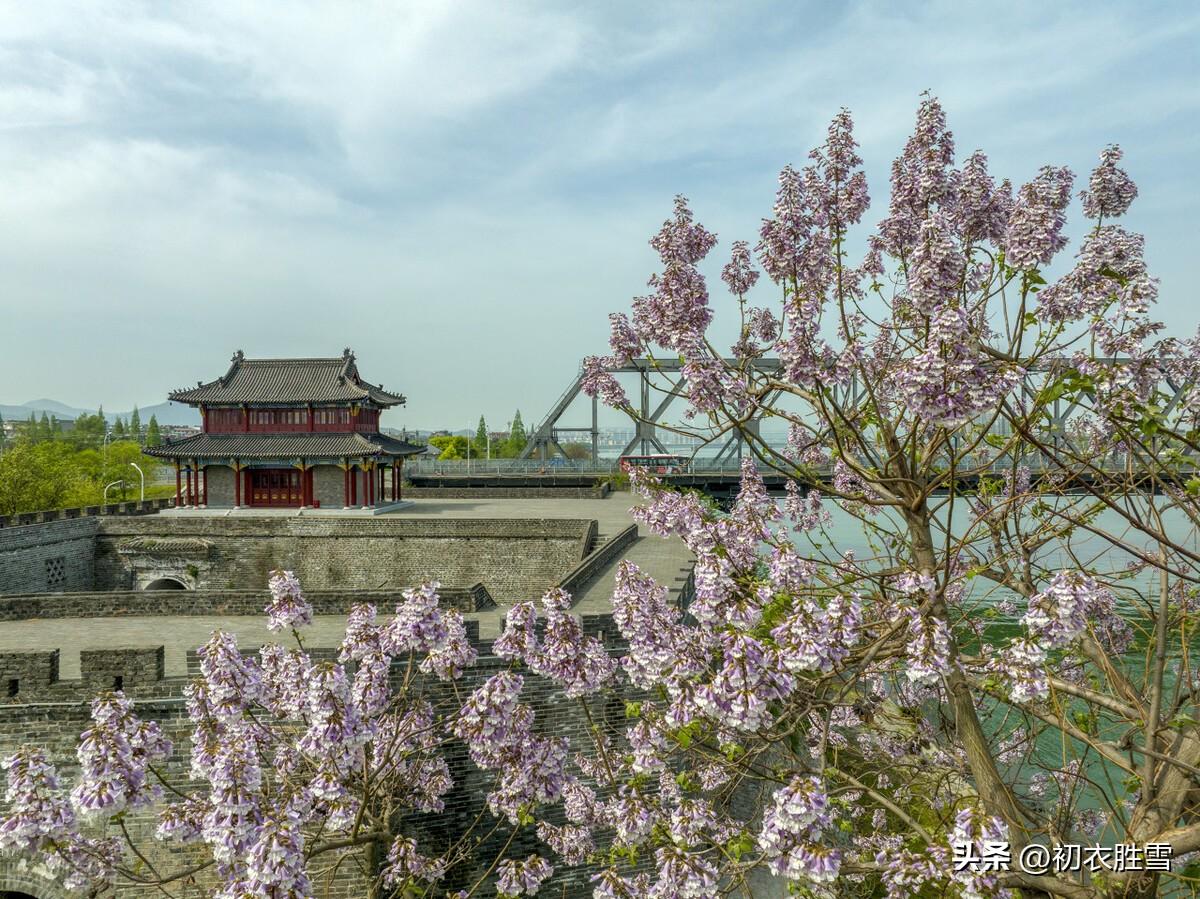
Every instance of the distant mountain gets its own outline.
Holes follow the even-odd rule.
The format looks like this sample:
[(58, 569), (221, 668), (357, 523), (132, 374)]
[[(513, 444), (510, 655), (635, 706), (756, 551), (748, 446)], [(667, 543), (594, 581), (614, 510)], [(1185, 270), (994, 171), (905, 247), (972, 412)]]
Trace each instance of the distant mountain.
[[(98, 410), (75, 407), (52, 399), (39, 399), (16, 405), (0, 403), (0, 415), (7, 421), (27, 420), (31, 413), (38, 419), (45, 413), (60, 420), (73, 420), (84, 414), (94, 414)], [(161, 402), (156, 404), (139, 407), (139, 418), (145, 426), (153, 414), (160, 425), (200, 425), (200, 417), (198, 411), (192, 407), (170, 402)], [(113, 412), (105, 409), (105, 419), (113, 423), (118, 417), (128, 422), (132, 410)]]
[[(139, 416), (143, 426), (147, 424), (151, 416), (155, 416), (160, 425), (189, 425), (200, 426), (201, 422), (198, 410), (190, 406), (169, 402), (163, 402), (139, 408)], [(117, 415), (127, 422), (132, 410), (111, 415), (106, 411), (106, 418), (112, 421)]]
[(32, 413), (36, 419), (40, 419), (43, 410), (49, 415), (55, 416), (62, 420), (76, 418), (74, 414), (66, 415), (60, 412), (47, 409), (29, 407), (22, 405), (0, 404), (0, 415), (6, 421), (26, 421)]
[[(53, 399), (40, 399), (26, 402), (20, 405), (35, 412), (38, 418), (43, 410), (60, 418), (68, 418), (73, 419), (90, 411), (72, 407)], [(28, 418), (28, 411), (24, 416)]]

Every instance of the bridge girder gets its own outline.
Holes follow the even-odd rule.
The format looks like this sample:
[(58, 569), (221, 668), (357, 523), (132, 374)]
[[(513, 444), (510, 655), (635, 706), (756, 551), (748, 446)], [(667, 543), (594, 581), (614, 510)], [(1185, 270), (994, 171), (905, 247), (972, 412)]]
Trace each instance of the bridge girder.
[[(677, 358), (663, 359), (635, 358), (604, 370), (613, 374), (639, 374), (638, 417), (630, 416), (635, 428), (634, 437), (622, 448), (621, 456), (636, 450), (641, 453), (667, 451), (656, 431), (674, 400), (683, 395), (681, 379), (675, 381), (654, 409), (650, 406), (651, 374), (679, 375), (685, 366)], [(591, 397), (591, 426), (584, 428), (559, 427), (558, 422), (583, 390), (583, 366), (546, 415), (532, 431), (518, 459), (530, 459), (538, 455), (545, 460), (553, 450), (567, 457), (559, 438), (560, 433), (585, 433), (591, 436), (593, 461), (598, 457), (598, 399)], [(1050, 409), (1050, 437), (1056, 443), (1068, 433), (1068, 425), (1073, 418), (1086, 412), (1077, 399), (1066, 401), (1060, 398), (1054, 400)], [(718, 451), (716, 461), (742, 457), (746, 442), (746, 432), (755, 437), (759, 436), (761, 416), (749, 419), (742, 428), (727, 436)], [(1037, 375), (1045, 376), (1054, 370), (1058, 362), (1048, 361), (1029, 369), (1017, 393), (1023, 398), (1032, 401), (1040, 388)], [(834, 399), (840, 406), (849, 407), (862, 401), (866, 392), (853, 375), (848, 384), (830, 386)], [(1159, 383), (1167, 388), (1163, 415), (1170, 415), (1177, 407), (1184, 393), (1193, 386), (1192, 380), (1177, 385), (1167, 376)], [(778, 376), (783, 370), (782, 361), (776, 358), (762, 358), (752, 362), (753, 372)], [(1094, 360), (1099, 365), (1124, 364), (1126, 360), (1103, 358)], [(769, 407), (783, 392), (778, 390), (764, 398), (763, 405)], [(730, 366), (741, 365), (740, 360), (725, 358), (724, 362)]]

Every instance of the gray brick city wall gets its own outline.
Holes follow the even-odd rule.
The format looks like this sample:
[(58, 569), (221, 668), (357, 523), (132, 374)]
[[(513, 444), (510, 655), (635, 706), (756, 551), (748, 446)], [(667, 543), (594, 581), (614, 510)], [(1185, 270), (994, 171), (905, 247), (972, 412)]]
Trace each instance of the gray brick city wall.
[(94, 692), (109, 690), (124, 690), (135, 691), (141, 687), (155, 685), (162, 681), (164, 676), (164, 645), (152, 647), (122, 647), (80, 651), (80, 663), (81, 677), (84, 689)]
[[(309, 589), (398, 589), (431, 578), (452, 585), (483, 584), (497, 603), (507, 604), (537, 597), (580, 561), (582, 540), (590, 521), (582, 519), (512, 520), (459, 519), (211, 518), (149, 518), (102, 519), (96, 539), (95, 590), (129, 590), (136, 586), (130, 554), (121, 552), (123, 542), (138, 537), (177, 540), (190, 538), (207, 543), (207, 550), (174, 561), (156, 557), (154, 570), (167, 577), (173, 573), (185, 583), (200, 589), (254, 589), (266, 584), (271, 571), (279, 567), (294, 570)], [(37, 592), (36, 586), (19, 592)]]
[(0, 702), (8, 703), (25, 701), (30, 697), (44, 697), (59, 685), (59, 650), (48, 651), (8, 652), (0, 653)]
[[(194, 591), (170, 590), (89, 592), (54, 594), (11, 594), (0, 597), (0, 622), (34, 619), (84, 618), (223, 616), (261, 616), (268, 599), (267, 590), (205, 590)], [(305, 595), (318, 615), (345, 615), (354, 604), (372, 603), (381, 609), (388, 609), (400, 601), (400, 591), (306, 590)], [(465, 587), (444, 585), (438, 590), (442, 606), (470, 613), (494, 607), (495, 603), (482, 583)]]
[(98, 528), (98, 518), (88, 517), (0, 529), (0, 594), (94, 589), (94, 541)]

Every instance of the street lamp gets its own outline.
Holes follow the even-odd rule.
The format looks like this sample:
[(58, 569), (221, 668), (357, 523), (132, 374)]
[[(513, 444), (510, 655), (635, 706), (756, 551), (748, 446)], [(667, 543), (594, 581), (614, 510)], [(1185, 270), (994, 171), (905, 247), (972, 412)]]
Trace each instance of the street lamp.
[(471, 437), (471, 432), (469, 428), (466, 440), (466, 460), (467, 464), (466, 468), (468, 477), (470, 474), (470, 459)]
[(140, 498), (141, 503), (145, 501), (145, 495), (144, 490), (145, 484), (144, 473), (140, 467), (134, 462), (128, 463), (137, 470), (141, 479)]
[(107, 505), (107, 493), (113, 486), (122, 485), (126, 482), (122, 479), (109, 483), (104, 489), (102, 503)]

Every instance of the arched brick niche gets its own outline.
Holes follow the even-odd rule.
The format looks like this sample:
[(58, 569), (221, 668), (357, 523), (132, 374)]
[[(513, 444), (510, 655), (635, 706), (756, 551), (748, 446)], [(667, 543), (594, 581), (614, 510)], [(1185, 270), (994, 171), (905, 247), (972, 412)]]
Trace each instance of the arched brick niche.
[(65, 890), (63, 886), (42, 869), (42, 865), (32, 864), (27, 861), (5, 857), (0, 859), (0, 899), (71, 899), (72, 895)]
[(142, 589), (146, 591), (175, 590), (185, 590), (189, 589), (187, 584), (179, 577), (167, 576), (161, 576), (147, 582)]

